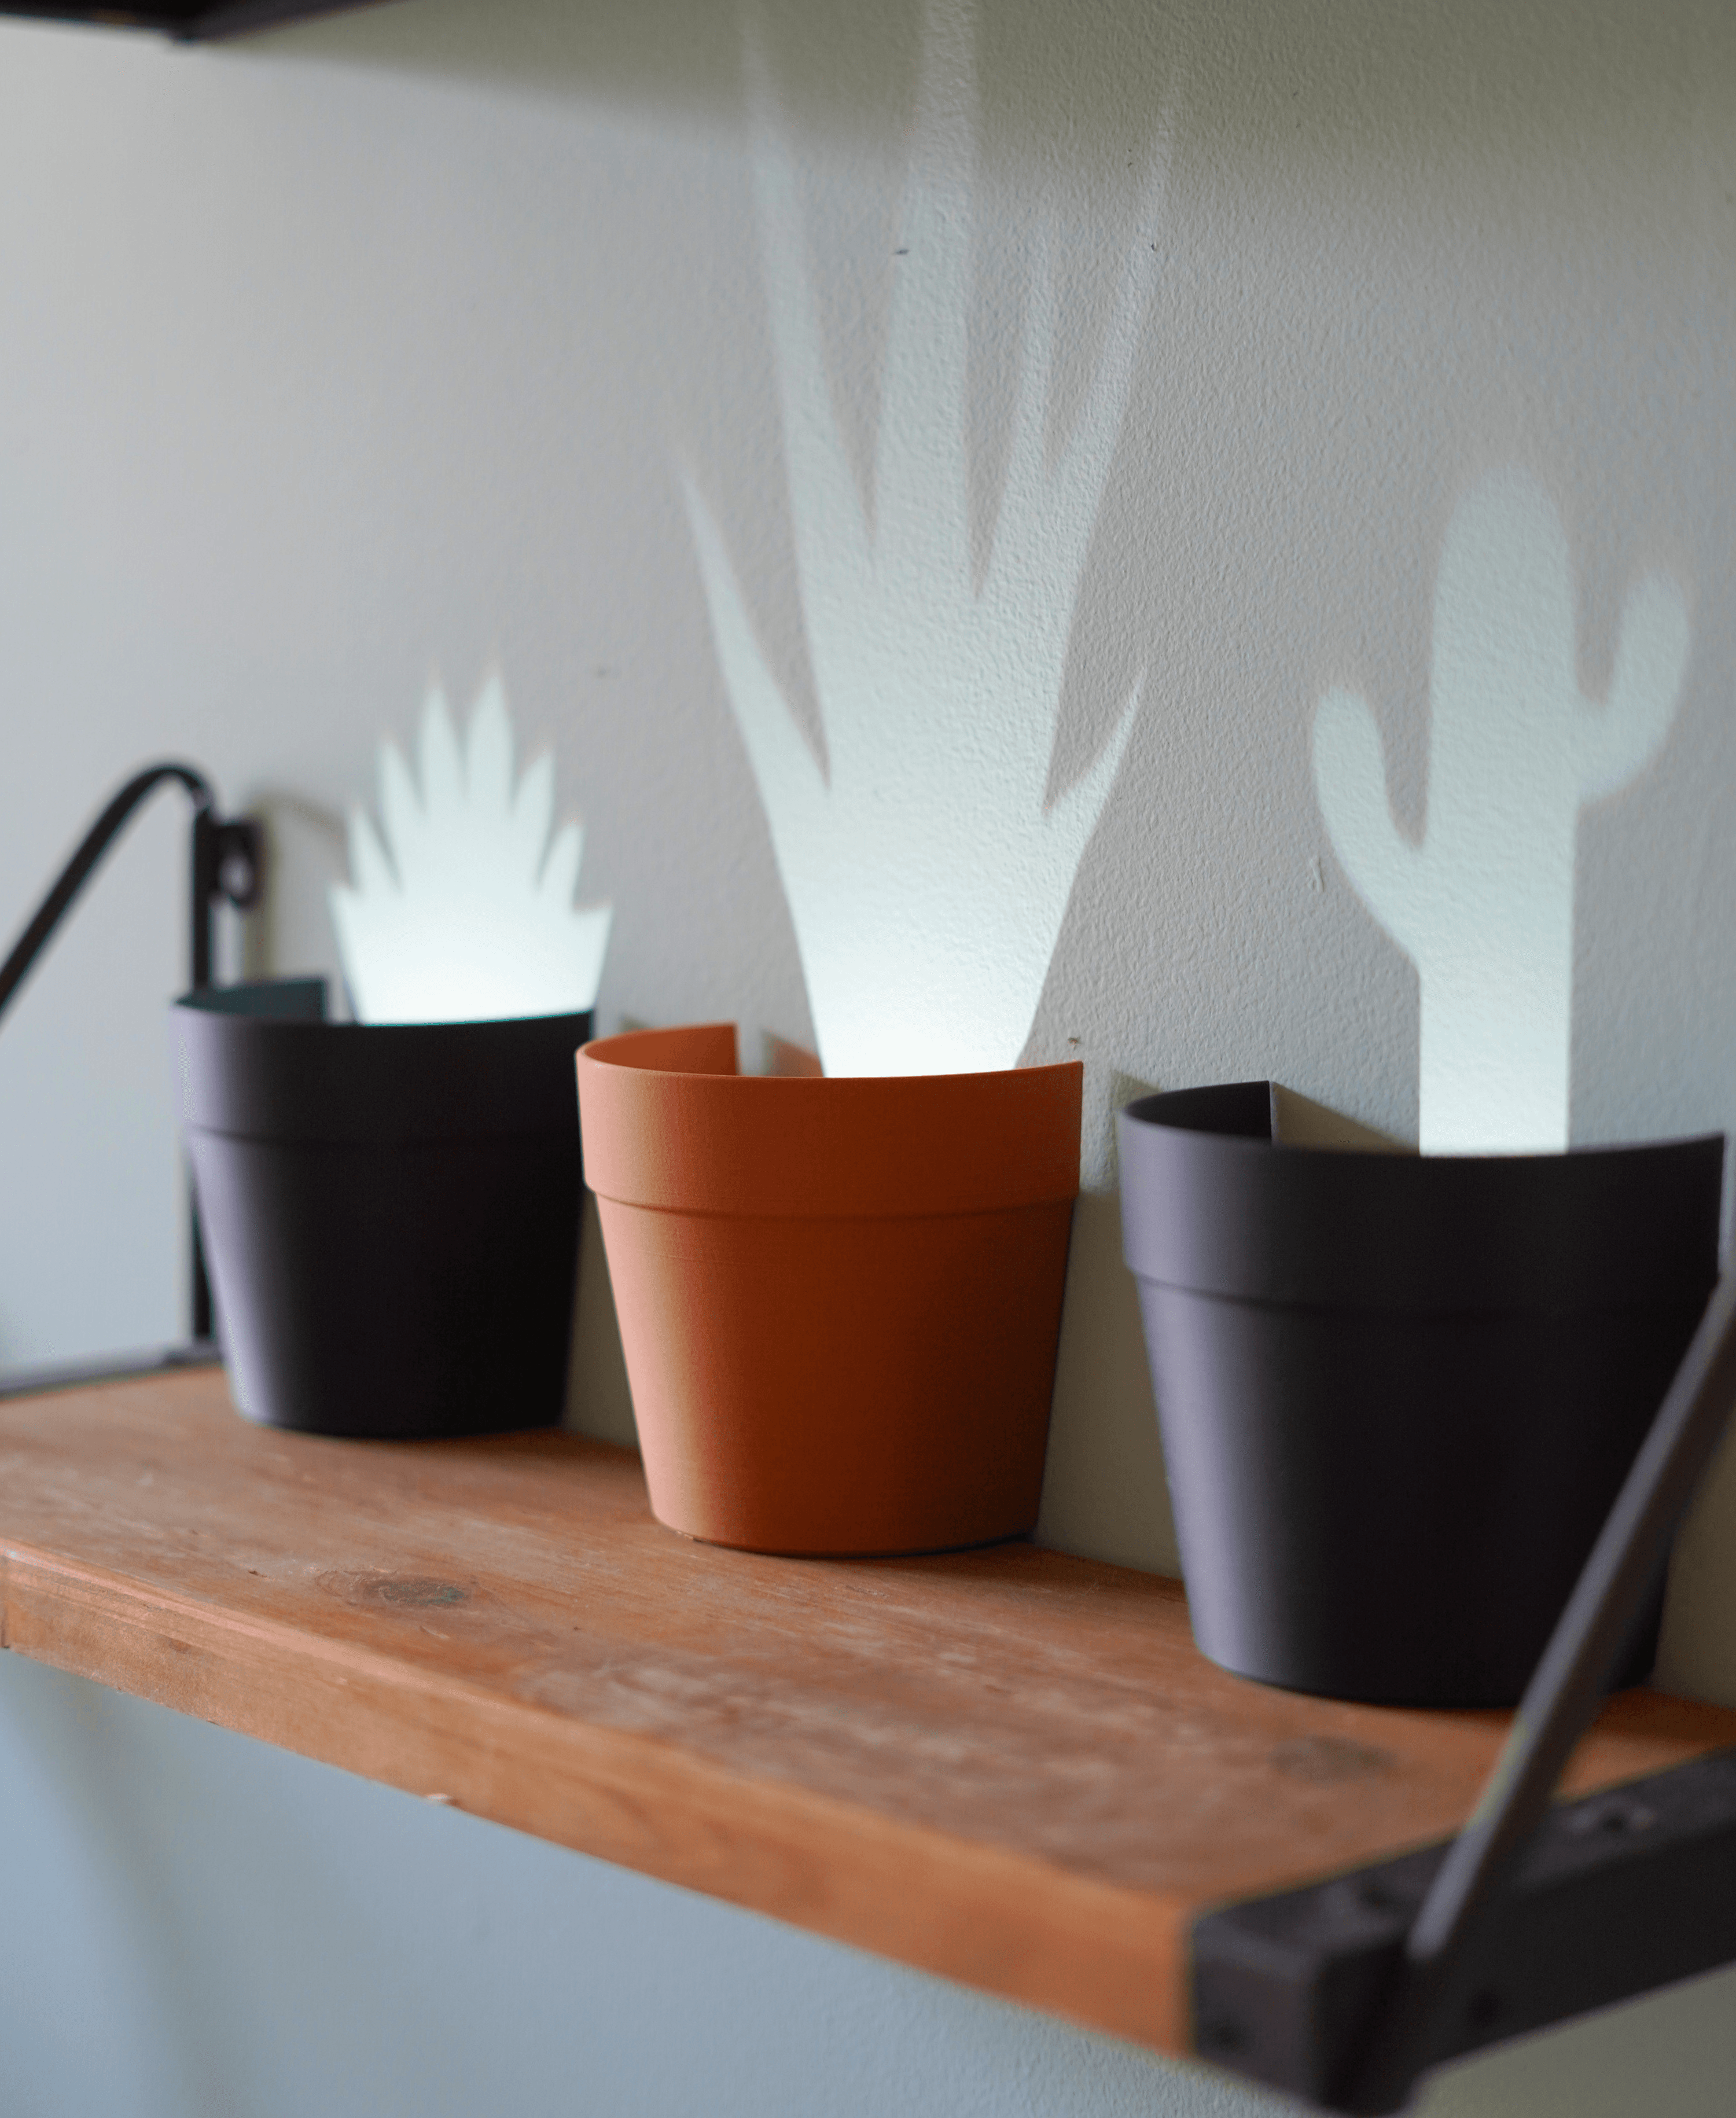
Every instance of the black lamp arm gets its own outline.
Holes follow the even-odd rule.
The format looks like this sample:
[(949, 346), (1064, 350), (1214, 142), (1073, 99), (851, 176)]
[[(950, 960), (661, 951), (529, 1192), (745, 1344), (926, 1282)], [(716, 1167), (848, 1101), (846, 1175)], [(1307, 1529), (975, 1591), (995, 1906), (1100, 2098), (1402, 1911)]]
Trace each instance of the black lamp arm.
[[(0, 967), (0, 1016), (6, 1010), (90, 875), (131, 818), (159, 785), (178, 781), (192, 802), (188, 955), (189, 983), (195, 990), (211, 983), (214, 908), (221, 900), (245, 909), (258, 902), (262, 881), (263, 842), (260, 823), (252, 817), (224, 818), (217, 815), (215, 791), (205, 775), (187, 764), (169, 760), (146, 767), (122, 786), (95, 819)], [(212, 1325), (211, 1304), (196, 1217), (194, 1223), (192, 1287), (192, 1334), (196, 1341), (210, 1339)]]
[(3, 1013), (88, 878), (131, 817), (160, 784), (173, 779), (185, 788), (193, 803), (188, 981), (195, 989), (211, 982), (211, 909), (221, 899), (244, 909), (259, 900), (263, 843), (257, 819), (225, 820), (216, 816), (215, 789), (203, 775), (188, 765), (166, 761), (143, 769), (122, 787), (99, 815), (54, 882), (0, 969), (0, 1015)]

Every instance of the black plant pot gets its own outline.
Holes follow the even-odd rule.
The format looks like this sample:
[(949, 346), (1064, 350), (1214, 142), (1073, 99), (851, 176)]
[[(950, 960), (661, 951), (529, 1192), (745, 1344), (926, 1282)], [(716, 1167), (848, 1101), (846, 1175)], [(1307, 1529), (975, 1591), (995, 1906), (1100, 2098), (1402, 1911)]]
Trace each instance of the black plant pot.
[[(1372, 1702), (1460, 1707), (1511, 1704), (1521, 1694), (1705, 1307), (1717, 1274), (1722, 1137), (1535, 1156), (1432, 1157), (1284, 1145), (1275, 1136), (1271, 1085), (1256, 1083), (1147, 1096), (1119, 1116), (1125, 1256), (1137, 1278), (1195, 1636), (1206, 1655), (1235, 1672), (1300, 1690)], [(1639, 1681), (1654, 1657), (1662, 1579), (1615, 1681)]]
[(190, 1158), (225, 1357), (238, 1408), (258, 1422), (327, 1435), (416, 1438), (547, 1427), (563, 1412), (577, 1251), (581, 1176), (573, 1058), (590, 1033), (588, 1013), (479, 1023), (370, 1026), (326, 1022), (322, 981), (280, 981), (187, 995), (170, 1011), (178, 1110)]

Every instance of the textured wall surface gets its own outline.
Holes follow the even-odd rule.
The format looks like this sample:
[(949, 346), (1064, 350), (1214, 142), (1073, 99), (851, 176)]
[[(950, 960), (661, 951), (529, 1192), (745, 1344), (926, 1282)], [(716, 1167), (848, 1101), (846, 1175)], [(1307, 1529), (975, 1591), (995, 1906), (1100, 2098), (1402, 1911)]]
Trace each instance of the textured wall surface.
[[(553, 747), (563, 801), (586, 818), (585, 890), (617, 906), (599, 1024), (715, 1018), (809, 1042), (808, 919), (744, 741), (743, 668), (815, 758), (859, 738), (897, 886), (874, 947), (888, 1020), (927, 1005), (957, 844), (1032, 843), (1080, 787), (1100, 807), (1068, 891), (1044, 853), (972, 914), (985, 961), (1030, 984), (1025, 1057), (1086, 1061), (1087, 1130), (1042, 1533), (1072, 1549), (1164, 1567), (1174, 1552), (1133, 1298), (1119, 1264), (1109, 1112), (1132, 1088), (1271, 1075), (1382, 1128), (1417, 1130), (1418, 974), (1340, 867), (1315, 788), (1315, 708), (1335, 691), (1368, 701), (1399, 833), (1426, 838), (1436, 580), (1455, 512), (1493, 476), (1535, 493), (1558, 519), (1572, 583), (1572, 684), (1593, 711), (1609, 696), (1634, 584), (1673, 584), (1689, 639), (1669, 730), (1649, 765), (1580, 813), (1573, 840), (1570, 1129), (1583, 1142), (1736, 1124), (1736, 19), (1721, 5), (1193, 5), (1005, 0), (925, 45), (920, 6), (700, 0), (400, 0), (368, 12), (211, 51), (83, 30), (0, 25), (0, 924), (21, 914), (110, 784), (145, 756), (183, 752), (269, 818), (278, 861), (272, 904), (230, 953), (282, 970), (331, 965), (323, 895), (382, 730), (410, 735), (431, 666), (462, 705), (498, 668), (526, 742)], [(178, 1329), (181, 1242), (161, 1006), (178, 981), (181, 828), (166, 799), (131, 840), (0, 1035), (0, 1362), (152, 1339)], [(8, 1800), (65, 1806), (29, 1888), (52, 1898), (66, 1862), (127, 1863), (145, 1833), (186, 1834), (201, 1773), (269, 1836), (279, 1798), (240, 1750), (5, 1674)], [(1719, 2108), (1713, 1986), (1462, 2072), (1439, 2092), (1442, 2110), (1627, 2110), (1662, 2068), (1672, 2111)], [(496, 1884), (528, 1921), (547, 1889), (643, 1933), (647, 1963), (717, 2000), (727, 1916), (515, 1844)], [(1713, 1481), (1678, 1557), (1664, 1656), (1672, 1681), (1736, 1699), (1736, 1459)], [(882, 1973), (778, 1936), (845, 2009), (884, 2008), (874, 2041), (1022, 2038), (1016, 2018)], [(599, 1250), (590, 1245), (573, 1417), (597, 1432), (631, 1431)], [(803, 552), (817, 463), (876, 553), (870, 627), (845, 566)], [(1030, 2060), (1030, 2108), (1118, 2108), (1084, 2039)], [(138, 1760), (141, 1809), (115, 1809), (71, 1778), (74, 1727)], [(363, 1790), (283, 1764), (333, 1849), (367, 1836)], [(1064, 478), (1081, 440), (1102, 453), (1063, 528), (1020, 539), (1021, 494)], [(158, 2108), (234, 2108), (162, 2084), (169, 2028), (136, 2003)], [(642, 2108), (732, 2108), (693, 2034), (691, 2074)], [(606, 1990), (575, 1968), (573, 2005), (626, 2068)], [(436, 1858), (419, 1816), (379, 1857), (400, 1882)], [(1215, 2108), (1199, 2077), (1164, 2074), (1177, 2110)], [(782, 2108), (854, 2108), (813, 2077)], [(857, 638), (882, 647), (891, 676), (858, 682)], [(722, 624), (707, 523), (738, 607)], [(215, 1869), (196, 1900), (242, 1918)], [(316, 1917), (290, 1893), (275, 1948)], [(1046, 977), (1020, 951), (1055, 926)], [(152, 1954), (123, 1921), (104, 1949)], [(635, 2108), (574, 2088), (566, 2108)]]

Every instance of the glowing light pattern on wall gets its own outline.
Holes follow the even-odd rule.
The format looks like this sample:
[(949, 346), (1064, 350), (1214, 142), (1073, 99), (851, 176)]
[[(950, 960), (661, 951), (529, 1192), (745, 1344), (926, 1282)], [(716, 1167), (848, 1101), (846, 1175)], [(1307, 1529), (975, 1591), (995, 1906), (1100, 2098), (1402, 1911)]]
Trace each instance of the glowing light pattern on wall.
[(1644, 768), (1664, 742), (1676, 710), (1691, 637), (1683, 594), (1667, 576), (1648, 574), (1627, 595), (1606, 702), (1585, 700), (1576, 682), (1577, 623), (1570, 552), (1558, 512), (1535, 478), (1514, 469), (1487, 476), (1457, 506), (1449, 527), (1435, 589), (1426, 832), (1420, 845), (1401, 835), (1390, 810), (1381, 737), (1367, 703), (1343, 691), (1322, 698), (1314, 724), (1316, 788), (1338, 858), (1363, 899), (1418, 968), (1421, 987), (1419, 1134), (1424, 1152), (1558, 1151), (1567, 1141), (1576, 829), (1581, 807), (1616, 792)]
[(382, 742), (379, 760), (381, 830), (359, 807), (350, 816), (350, 886), (333, 886), (329, 899), (351, 1000), (359, 1020), (373, 1024), (501, 1019), (584, 1010), (594, 1004), (613, 917), (609, 905), (574, 908), (584, 839), (580, 825), (568, 822), (553, 835), (554, 789), (553, 758), (539, 756), (514, 784), (514, 740), (503, 688), (497, 677), (482, 689), (461, 746), (442, 691), (431, 687), (424, 708), (414, 774), (395, 742)]
[(826, 1071), (840, 1075), (962, 1071), (1013, 1065), (1026, 1040), (1076, 871), (1125, 751), (1139, 693), (1137, 682), (1100, 751), (1078, 780), (1044, 808), (1072, 610), (1127, 399), (1155, 257), (1142, 237), (1125, 261), (1097, 368), (1071, 437), (1050, 465), (1044, 432), (1059, 320), (1049, 252), (1059, 238), (1052, 212), (1037, 214), (1020, 386), (990, 557), (979, 581), (973, 562), (966, 409), (973, 177), (971, 21), (963, 5), (933, 0), (926, 19), (924, 61), (891, 303), (870, 501), (861, 493), (833, 405), (806, 247), (799, 173), (758, 53), (749, 38), (753, 174), (782, 411), (799, 583), (824, 733), (823, 764), (799, 729), (766, 659), (717, 522), (690, 478), (687, 502), (722, 673), (767, 813)]

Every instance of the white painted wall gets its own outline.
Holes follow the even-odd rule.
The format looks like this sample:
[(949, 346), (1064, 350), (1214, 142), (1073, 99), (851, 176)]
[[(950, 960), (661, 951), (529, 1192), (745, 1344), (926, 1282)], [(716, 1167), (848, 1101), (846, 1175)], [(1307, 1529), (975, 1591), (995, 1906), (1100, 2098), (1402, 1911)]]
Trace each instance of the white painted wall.
[[(1004, 0), (984, 11), (970, 184), (967, 516), (974, 562), (987, 569), (1010, 461), (1035, 234), (1058, 228), (1060, 323), (1049, 446), (1058, 454), (1086, 404), (1132, 244), (1155, 261), (1118, 443), (1088, 540), (1055, 706), (1053, 795), (1086, 773), (1144, 671), (1124, 762), (1086, 847), (1026, 1051), (1087, 1064), (1086, 1148), (1044, 1533), (1093, 1553), (1161, 1566), (1173, 1556), (1133, 1301), (1118, 1263), (1108, 1119), (1127, 1080), (1179, 1085), (1266, 1073), (1386, 1128), (1414, 1131), (1417, 978), (1337, 867), (1313, 788), (1309, 737), (1317, 700), (1336, 689), (1370, 701), (1385, 742), (1395, 810), (1416, 835), (1424, 825), (1433, 594), (1455, 507), (1491, 471), (1527, 472), (1560, 512), (1579, 595), (1579, 687), (1595, 701), (1631, 584), (1650, 571), (1679, 584), (1692, 644), (1674, 725), (1655, 762), (1577, 827), (1571, 1128), (1580, 1140), (1736, 1124), (1736, 21), (1717, 2), (1394, 7)], [(770, 674), (810, 736), (826, 724), (805, 640), (738, 19), (715, 0), (411, 0), (218, 51), (110, 34), (0, 25), (0, 927), (21, 918), (108, 786), (140, 759), (183, 751), (265, 809), (281, 852), (268, 918), (246, 944), (284, 969), (329, 963), (322, 888), (342, 851), (328, 821), (369, 786), (380, 733), (411, 731), (431, 664), (461, 699), (503, 670), (521, 728), (553, 744), (563, 793), (587, 818), (585, 890), (615, 902), (603, 1025), (729, 1015), (807, 1039), (813, 1032), (773, 842), (724, 684), (682, 479), (700, 494), (725, 541)], [(0, 1662), (0, 1778), (19, 1976), (0, 1973), (0, 2091), (7, 2109), (1113, 2109), (1252, 2107), (1002, 2009)], [(0, 1362), (169, 1336), (178, 1327), (177, 1182), (161, 1007), (178, 978), (181, 832), (166, 799), (115, 862), (0, 1036)], [(765, 0), (768, 75), (789, 137), (837, 430), (864, 475), (874, 447), (915, 99), (915, 7)], [(1442, 2111), (1721, 2109), (1731, 2014), (1726, 1982), (1464, 2069), (1437, 2094)], [(1665, 1671), (1676, 1682), (1736, 1699), (1736, 1464), (1710, 1497), (1678, 1564)], [(600, 1432), (627, 1417), (596, 1250), (585, 1288), (576, 1417)], [(461, 1921), (436, 1951), (431, 1905), (485, 1902), (499, 1931), (547, 1930), (562, 1985), (514, 2018), (520, 1963)], [(286, 1963), (318, 1960), (295, 1989), (299, 2058), (238, 2093)], [(622, 1982), (680, 1995), (649, 2060)], [(433, 2087), (405, 2056), (438, 2026)]]

